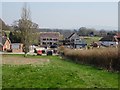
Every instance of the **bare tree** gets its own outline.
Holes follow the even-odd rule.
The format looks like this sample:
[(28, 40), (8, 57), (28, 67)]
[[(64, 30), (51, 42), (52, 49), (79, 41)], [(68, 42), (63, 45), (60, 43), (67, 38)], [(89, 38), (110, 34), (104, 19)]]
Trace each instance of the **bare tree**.
[(17, 22), (19, 23), (17, 24), (21, 34), (21, 40), (24, 46), (25, 57), (29, 51), (29, 47), (32, 43), (32, 37), (34, 32), (35, 34), (35, 28), (37, 27), (34, 27), (34, 23), (32, 23), (30, 15), (31, 15), (30, 10), (31, 9), (27, 8), (27, 4), (25, 3), (23, 8), (22, 9), (21, 19)]

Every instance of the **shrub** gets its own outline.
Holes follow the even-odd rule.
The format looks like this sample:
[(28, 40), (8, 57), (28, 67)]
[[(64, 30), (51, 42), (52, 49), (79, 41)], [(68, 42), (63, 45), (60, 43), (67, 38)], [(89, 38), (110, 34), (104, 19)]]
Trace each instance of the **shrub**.
[(119, 68), (119, 66), (118, 61), (119, 63), (118, 54), (118, 49), (116, 48), (98, 48), (100, 49), (96, 48), (98, 49), (83, 50), (78, 50), (68, 49), (64, 49), (64, 56), (75, 62), (85, 64), (93, 65), (98, 67), (103, 68), (110, 70), (118, 70)]

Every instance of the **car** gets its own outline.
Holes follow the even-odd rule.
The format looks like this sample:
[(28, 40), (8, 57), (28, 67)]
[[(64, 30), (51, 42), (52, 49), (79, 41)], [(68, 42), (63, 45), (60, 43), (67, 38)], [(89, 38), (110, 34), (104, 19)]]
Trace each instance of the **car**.
[(50, 48), (57, 48), (57, 45), (51, 45)]
[(37, 55), (42, 55), (42, 50), (37, 50)]
[(52, 50), (48, 50), (47, 53), (47, 57), (49, 55), (53, 55), (53, 51)]
[(50, 47), (54, 54), (58, 53), (57, 52), (57, 47), (58, 49), (57, 45), (51, 45)]

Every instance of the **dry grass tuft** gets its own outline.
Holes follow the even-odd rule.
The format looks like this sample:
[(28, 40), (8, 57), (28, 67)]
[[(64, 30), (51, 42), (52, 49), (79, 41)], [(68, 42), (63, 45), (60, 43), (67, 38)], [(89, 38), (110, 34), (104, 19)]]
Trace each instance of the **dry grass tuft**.
[(77, 62), (78, 63), (93, 65), (98, 67), (103, 68), (110, 70), (118, 70), (119, 68), (119, 66), (118, 61), (119, 63), (118, 54), (118, 49), (116, 48), (98, 48), (100, 49), (96, 48), (98, 49), (83, 50), (79, 50), (67, 49), (63, 49), (64, 51), (64, 56), (72, 60), (73, 61)]

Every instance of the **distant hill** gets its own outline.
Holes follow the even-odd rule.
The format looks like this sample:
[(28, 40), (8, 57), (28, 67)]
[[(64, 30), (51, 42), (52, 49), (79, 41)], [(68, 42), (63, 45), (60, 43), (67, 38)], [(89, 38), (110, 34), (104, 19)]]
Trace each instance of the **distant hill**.
[(0, 17), (0, 29), (4, 30), (8, 30), (8, 27), (2, 19)]

